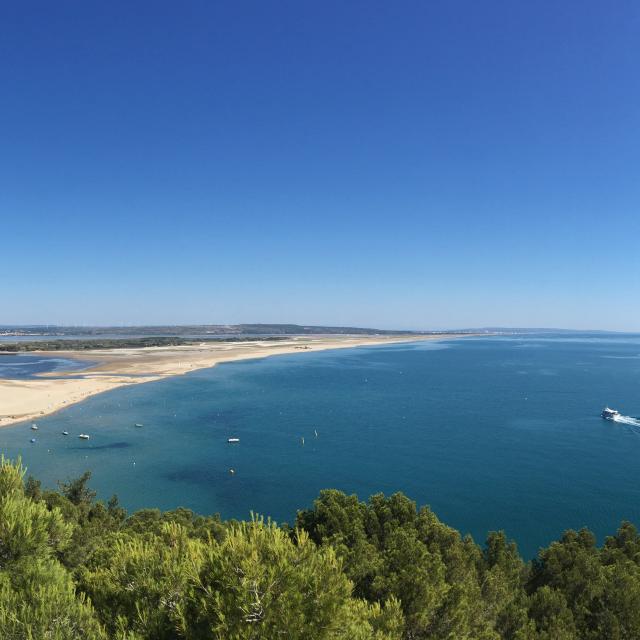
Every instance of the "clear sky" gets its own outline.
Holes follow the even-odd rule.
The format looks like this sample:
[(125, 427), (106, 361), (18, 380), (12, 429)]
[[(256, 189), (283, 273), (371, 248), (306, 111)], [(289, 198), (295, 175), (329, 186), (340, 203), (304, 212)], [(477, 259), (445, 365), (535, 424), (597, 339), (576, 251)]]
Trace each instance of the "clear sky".
[(640, 330), (640, 4), (636, 1), (359, 1), (99, 2), (3, 2), (0, 21), (0, 323), (88, 324), (290, 322), (408, 328), (449, 328), (496, 325)]

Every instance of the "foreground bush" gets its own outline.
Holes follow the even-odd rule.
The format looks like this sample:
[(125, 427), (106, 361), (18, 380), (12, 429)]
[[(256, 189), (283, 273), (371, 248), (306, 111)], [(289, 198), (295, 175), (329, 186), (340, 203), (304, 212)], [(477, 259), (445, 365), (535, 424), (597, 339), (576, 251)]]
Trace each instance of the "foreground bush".
[(335, 490), (323, 491), (311, 509), (299, 512), (294, 529), (255, 518), (248, 522), (222, 521), (217, 517), (201, 517), (184, 508), (169, 512), (143, 510), (128, 516), (114, 497), (104, 505), (88, 487), (90, 473), (61, 486), (59, 492), (45, 491), (30, 477), (25, 484), (21, 465), (0, 461), (0, 637), (4, 640), (179, 640), (273, 640), (416, 640), (420, 639), (517, 640), (623, 640), (640, 638), (640, 535), (628, 522), (599, 549), (589, 531), (569, 531), (526, 565), (503, 533), (490, 533), (483, 548), (440, 522), (428, 508), (421, 508), (401, 494), (373, 496), (366, 504)]

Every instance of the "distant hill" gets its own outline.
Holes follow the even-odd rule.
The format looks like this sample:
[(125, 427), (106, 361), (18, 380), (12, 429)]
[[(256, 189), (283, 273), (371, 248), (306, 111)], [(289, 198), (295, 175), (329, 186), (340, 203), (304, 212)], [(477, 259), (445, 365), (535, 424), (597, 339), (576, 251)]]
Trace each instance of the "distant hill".
[(449, 331), (423, 331), (385, 330), (372, 328), (324, 326), (288, 324), (257, 324), (217, 325), (181, 325), (92, 327), (88, 326), (0, 326), (0, 335), (9, 336), (54, 336), (62, 338), (66, 336), (80, 337), (121, 336), (240, 336), (318, 335), (325, 334), (358, 335), (389, 335), (410, 334), (421, 335), (454, 333)]

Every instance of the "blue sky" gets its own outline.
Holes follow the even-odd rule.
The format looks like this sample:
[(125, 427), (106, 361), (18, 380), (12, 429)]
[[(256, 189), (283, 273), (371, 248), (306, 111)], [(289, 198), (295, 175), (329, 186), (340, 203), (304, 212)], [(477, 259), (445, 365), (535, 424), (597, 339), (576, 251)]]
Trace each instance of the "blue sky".
[(85, 324), (287, 322), (417, 328), (505, 325), (640, 330), (640, 6), (635, 2), (332, 2), (54, 2), (5, 3), (0, 18), (0, 323)]

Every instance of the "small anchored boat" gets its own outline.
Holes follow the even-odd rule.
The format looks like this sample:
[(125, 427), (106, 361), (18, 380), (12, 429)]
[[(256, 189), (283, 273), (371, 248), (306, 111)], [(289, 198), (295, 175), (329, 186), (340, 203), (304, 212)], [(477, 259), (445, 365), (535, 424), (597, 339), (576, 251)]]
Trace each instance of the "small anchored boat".
[(35, 443), (36, 441), (36, 439), (35, 438), (31, 438), (30, 441), (31, 443)]
[(62, 432), (62, 435), (66, 436), (69, 435), (69, 432), (65, 430), (65, 431)]
[(91, 437), (87, 434), (81, 434), (77, 437), (80, 439), (84, 439), (87, 440)]
[(240, 439), (236, 437), (231, 437), (227, 439), (228, 443), (239, 443), (240, 441)]
[(34, 422), (31, 426), (31, 430), (38, 430), (38, 427)]
[(141, 423), (135, 423), (134, 426), (139, 428), (145, 426)]

